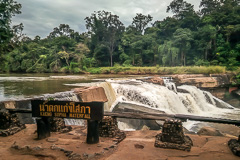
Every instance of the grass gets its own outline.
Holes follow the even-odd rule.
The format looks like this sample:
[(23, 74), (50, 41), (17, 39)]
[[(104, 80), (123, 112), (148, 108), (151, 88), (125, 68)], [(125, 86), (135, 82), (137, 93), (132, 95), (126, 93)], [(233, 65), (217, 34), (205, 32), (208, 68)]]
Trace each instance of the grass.
[(215, 74), (226, 73), (226, 68), (222, 66), (195, 66), (175, 67), (158, 67), (160, 66), (152, 67), (129, 67), (116, 66), (112, 67), (107, 67), (91, 68), (87, 69), (88, 72), (94, 74), (137, 74), (141, 75), (146, 74), (157, 74), (161, 75), (170, 74)]

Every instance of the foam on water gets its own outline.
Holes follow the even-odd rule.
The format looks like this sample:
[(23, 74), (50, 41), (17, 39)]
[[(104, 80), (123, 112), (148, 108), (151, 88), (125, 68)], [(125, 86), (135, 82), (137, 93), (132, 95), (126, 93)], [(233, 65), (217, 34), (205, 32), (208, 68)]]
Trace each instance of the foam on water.
[[(221, 100), (215, 97), (209, 92), (203, 91), (194, 86), (185, 85), (177, 87), (169, 87), (169, 82), (171, 86), (175, 85), (173, 82), (164, 80), (166, 86), (162, 86), (150, 83), (140, 81), (136, 80), (116, 80), (118, 81), (111, 80), (112, 87), (113, 87), (116, 93), (117, 99), (114, 104), (117, 104), (117, 102), (133, 103), (147, 107), (156, 109), (164, 112), (170, 114), (182, 114), (204, 116), (208, 117), (223, 118), (227, 118), (225, 117), (236, 119), (234, 115), (240, 115), (240, 110), (235, 108)], [(187, 129), (191, 129), (197, 123), (192, 121), (185, 123)], [(181, 90), (183, 92), (177, 92), (177, 88)], [(113, 110), (114, 106), (113, 104), (110, 109)], [(237, 119), (240, 119), (239, 116)]]

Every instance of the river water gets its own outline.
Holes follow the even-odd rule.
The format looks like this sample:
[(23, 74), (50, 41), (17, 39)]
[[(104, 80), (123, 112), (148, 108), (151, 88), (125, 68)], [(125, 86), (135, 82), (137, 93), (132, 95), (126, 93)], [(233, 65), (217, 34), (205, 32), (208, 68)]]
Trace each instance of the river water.
[(38, 96), (44, 94), (52, 94), (58, 92), (68, 91), (75, 87), (70, 85), (66, 85), (64, 84), (86, 83), (101, 81), (102, 81), (109, 78), (112, 78), (133, 77), (134, 76), (118, 75), (83, 75), (76, 75), (58, 74), (54, 74), (50, 73), (52, 74), (0, 74), (0, 101), (14, 100), (19, 99), (30, 98), (36, 96)]
[[(235, 108), (219, 99), (215, 97), (209, 92), (200, 90), (197, 87), (184, 85), (176, 87), (174, 83), (170, 81), (165, 82), (165, 86), (158, 85), (140, 81), (136, 79), (144, 77), (125, 75), (78, 75), (56, 74), (0, 74), (0, 101), (17, 100), (21, 100), (27, 98), (32, 98), (40, 96), (44, 94), (52, 94), (58, 92), (70, 91), (70, 90), (79, 86), (96, 85), (90, 82), (100, 82), (107, 81), (107, 85), (101, 86), (111, 94), (107, 97), (111, 99), (111, 96), (116, 95), (114, 104), (121, 104), (127, 105), (131, 104), (133, 107), (129, 109), (144, 108), (149, 108), (149, 111), (158, 111), (173, 114), (183, 114), (204, 116), (220, 118), (226, 118), (240, 120), (240, 109)], [(196, 123), (195, 122), (185, 123), (184, 126), (189, 129), (193, 128)], [(109, 107), (107, 111), (113, 111), (116, 105), (108, 106)], [(128, 124), (120, 123), (122, 127), (119, 129), (126, 129)], [(74, 122), (68, 120), (68, 124), (79, 124), (74, 121)], [(64, 94), (60, 94), (61, 97), (65, 97), (70, 95)], [(185, 92), (178, 92), (179, 89)], [(113, 93), (109, 91), (113, 89)]]

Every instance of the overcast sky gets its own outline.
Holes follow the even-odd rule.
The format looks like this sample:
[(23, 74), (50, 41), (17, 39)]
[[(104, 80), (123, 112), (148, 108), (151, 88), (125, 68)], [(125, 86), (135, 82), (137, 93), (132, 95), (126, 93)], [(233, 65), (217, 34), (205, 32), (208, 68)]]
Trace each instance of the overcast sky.
[[(132, 22), (133, 17), (135, 17), (136, 13), (141, 13), (145, 15), (150, 14), (153, 18), (153, 22), (157, 20), (163, 20), (165, 17), (173, 15), (170, 13), (166, 13), (167, 6), (169, 5), (172, 0), (15, 0), (22, 5), (22, 14), (15, 16), (12, 20), (12, 25), (23, 23), (24, 27), (24, 33), (28, 36), (32, 38), (38, 35), (42, 38), (46, 38), (53, 29), (61, 24), (69, 24), (72, 29), (81, 33), (86, 31), (85, 23), (84, 18), (91, 15), (95, 11), (103, 10), (108, 11), (119, 16), (120, 20), (127, 26)], [(197, 11), (201, 0), (187, 0), (187, 2), (194, 5), (195, 10)]]

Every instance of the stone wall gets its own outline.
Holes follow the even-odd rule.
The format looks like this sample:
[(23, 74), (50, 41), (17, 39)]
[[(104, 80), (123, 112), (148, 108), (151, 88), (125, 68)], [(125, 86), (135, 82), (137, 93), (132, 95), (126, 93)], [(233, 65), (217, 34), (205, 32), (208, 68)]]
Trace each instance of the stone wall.
[(0, 136), (7, 136), (12, 135), (20, 131), (25, 128), (26, 128), (24, 124), (20, 122), (19, 118), (18, 118), (17, 114), (11, 114), (7, 111), (3, 111), (1, 112), (0, 113)]
[(118, 127), (118, 123), (116, 118), (108, 116), (104, 116), (104, 118), (100, 121), (99, 126), (99, 133), (100, 137), (105, 137), (116, 138), (112, 141), (115, 141), (117, 143), (121, 142), (125, 137), (126, 139), (126, 135), (125, 132), (121, 131), (120, 130)]
[(191, 146), (193, 145), (192, 141), (189, 136), (185, 136), (183, 132), (182, 122), (180, 120), (170, 119), (166, 119), (163, 126), (162, 131), (162, 133), (159, 133), (156, 137), (154, 146), (156, 147), (163, 148), (175, 149), (189, 151), (191, 150)]

